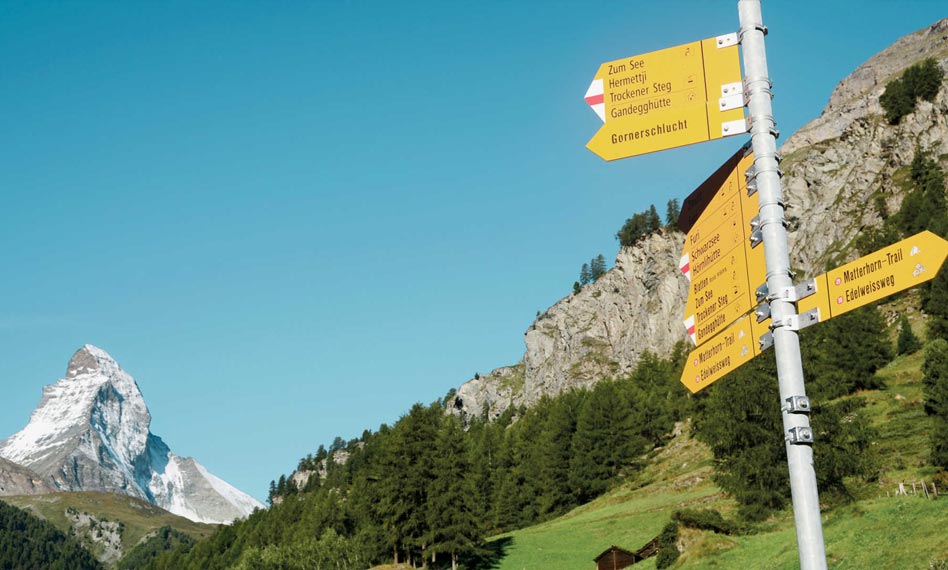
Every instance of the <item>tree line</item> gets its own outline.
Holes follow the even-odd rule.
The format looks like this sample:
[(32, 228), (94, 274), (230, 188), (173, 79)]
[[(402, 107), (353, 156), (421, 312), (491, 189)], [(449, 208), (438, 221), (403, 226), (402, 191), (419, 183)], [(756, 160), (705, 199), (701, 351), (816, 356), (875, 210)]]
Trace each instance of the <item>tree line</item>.
[(104, 570), (103, 566), (73, 538), (67, 536), (48, 522), (37, 518), (22, 510), (0, 501), (0, 569), (85, 570)]
[[(663, 228), (672, 229), (676, 228), (680, 210), (679, 202), (676, 198), (668, 201), (666, 209), (665, 223), (664, 227), (654, 204), (644, 211), (636, 214), (626, 220), (615, 236), (621, 247), (631, 247), (649, 235), (658, 231)], [(604, 255), (600, 254), (581, 266), (579, 279), (573, 283), (573, 293), (578, 294), (585, 285), (596, 282), (608, 270)]]
[[(447, 409), (452, 400), (444, 399), (428, 405), (416, 404), (395, 423), (363, 434), (335, 451), (322, 448), (299, 463), (308, 470), (309, 478), (301, 489), (285, 474), (271, 485), (272, 507), (219, 530), (212, 538), (194, 545), (185, 544), (155, 554), (142, 569), (361, 569), (385, 561), (432, 568), (489, 567), (493, 554), (485, 543), (485, 537), (553, 518), (600, 495), (640, 468), (640, 456), (661, 443), (689, 401), (677, 384), (683, 345), (669, 360), (646, 354), (631, 376), (599, 382), (592, 388), (546, 397), (530, 408), (509, 408), (494, 422), (485, 417), (469, 418), (467, 426)], [(343, 453), (348, 457), (344, 463), (334, 460)]]

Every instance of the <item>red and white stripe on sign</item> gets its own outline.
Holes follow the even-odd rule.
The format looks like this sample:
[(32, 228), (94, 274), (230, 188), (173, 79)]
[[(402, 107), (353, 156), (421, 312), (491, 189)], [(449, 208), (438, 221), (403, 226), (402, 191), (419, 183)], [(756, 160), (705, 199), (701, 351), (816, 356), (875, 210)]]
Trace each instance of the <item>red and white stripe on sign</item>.
[(681, 257), (679, 267), (681, 271), (686, 277), (689, 281), (691, 280), (690, 265), (690, 257), (689, 253), (686, 253)]
[(606, 119), (605, 114), (603, 80), (601, 79), (594, 79), (587, 90), (585, 97), (586, 101), (604, 123)]
[(695, 320), (694, 316), (690, 316), (683, 321), (688, 333), (692, 340), (692, 342), (696, 344), (695, 325)]

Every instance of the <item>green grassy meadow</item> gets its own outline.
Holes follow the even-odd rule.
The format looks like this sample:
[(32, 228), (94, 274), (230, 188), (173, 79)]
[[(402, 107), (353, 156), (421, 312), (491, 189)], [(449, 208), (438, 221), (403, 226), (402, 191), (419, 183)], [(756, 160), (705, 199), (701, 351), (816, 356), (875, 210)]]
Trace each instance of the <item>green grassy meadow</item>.
[[(878, 373), (886, 382), (886, 388), (856, 394), (869, 402), (865, 412), (878, 432), (872, 450), (879, 469), (876, 480), (848, 482), (854, 500), (834, 507), (823, 505), (824, 534), (829, 568), (841, 570), (887, 570), (948, 568), (948, 486), (944, 496), (935, 501), (925, 497), (919, 484), (916, 495), (895, 496), (900, 482), (912, 493), (912, 482), (937, 480), (937, 471), (927, 465), (928, 435), (934, 426), (924, 412), (920, 369), (925, 356), (922, 351), (897, 358)], [(634, 552), (657, 535), (676, 510), (684, 508), (716, 508), (726, 517), (732, 517), (736, 505), (711, 482), (711, 452), (691, 438), (686, 424), (684, 431), (650, 457), (646, 469), (608, 494), (555, 520), (492, 538), (492, 542), (502, 553), (495, 567), (499, 570), (558, 570), (595, 569), (593, 559), (613, 544)], [(787, 570), (800, 568), (792, 510), (788, 509), (754, 527), (753, 535), (729, 536), (683, 528), (678, 536), (682, 554), (672, 568), (683, 569)], [(644, 570), (655, 569), (655, 557), (632, 566)]]

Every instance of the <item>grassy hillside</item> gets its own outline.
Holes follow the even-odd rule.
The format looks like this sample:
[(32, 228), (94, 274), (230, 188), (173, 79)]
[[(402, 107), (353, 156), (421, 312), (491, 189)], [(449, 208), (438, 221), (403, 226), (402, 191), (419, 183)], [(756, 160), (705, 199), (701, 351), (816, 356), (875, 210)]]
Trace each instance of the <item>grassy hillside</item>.
[[(76, 492), (42, 495), (1, 497), (0, 500), (26, 510), (34, 515), (46, 520), (65, 533), (70, 534), (77, 516), (83, 514), (90, 515), (98, 521), (94, 528), (80, 532), (79, 538), (96, 556), (108, 562), (114, 562), (116, 556), (129, 551), (150, 533), (166, 525), (197, 538), (206, 538), (214, 532), (216, 526), (197, 523), (170, 513), (147, 502), (130, 497), (107, 493), (91, 492)], [(110, 556), (105, 551), (110, 548), (104, 537), (110, 528), (117, 528), (120, 545), (119, 551)], [(99, 523), (118, 523), (113, 525)]]
[[(923, 410), (921, 377), (922, 352), (897, 358), (878, 373), (886, 381), (886, 388), (859, 393), (869, 401), (868, 414), (879, 433), (873, 444), (880, 470), (877, 481), (850, 483), (856, 501), (824, 511), (824, 530), (829, 566), (835, 569), (928, 569), (930, 564), (948, 561), (948, 533), (943, 532), (948, 516), (948, 487), (944, 498), (929, 501), (918, 487), (918, 495), (894, 496), (900, 482), (905, 483), (910, 494), (915, 480), (931, 482), (937, 471), (927, 466), (928, 436), (933, 426)], [(553, 521), (492, 538), (492, 544), (499, 554), (498, 570), (594, 568), (593, 558), (613, 544), (634, 551), (656, 536), (678, 508), (715, 508), (730, 518), (736, 506), (711, 481), (711, 456), (706, 447), (692, 439), (686, 425), (684, 432), (655, 454), (647, 468), (633, 480), (606, 495)], [(682, 528), (678, 543), (685, 549), (673, 568), (796, 569), (799, 565), (792, 512), (788, 509), (757, 527), (752, 535), (728, 536)], [(902, 298), (891, 302), (882, 312), (896, 315), (912, 306), (911, 299)], [(633, 566), (645, 570), (655, 568), (655, 558)], [(914, 325), (921, 331), (923, 322), (916, 312)]]

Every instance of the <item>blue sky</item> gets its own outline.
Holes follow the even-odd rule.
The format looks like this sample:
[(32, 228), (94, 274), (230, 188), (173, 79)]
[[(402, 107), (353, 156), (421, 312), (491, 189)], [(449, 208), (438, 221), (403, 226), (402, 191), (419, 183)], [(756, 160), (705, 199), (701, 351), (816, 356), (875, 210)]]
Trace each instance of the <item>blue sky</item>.
[[(533, 316), (569, 292), (582, 264), (601, 252), (611, 261), (618, 247), (614, 235), (626, 217), (674, 197), (682, 199), (747, 138), (742, 137), (608, 163), (583, 148), (601, 124), (582, 98), (600, 63), (737, 30), (736, 2), (199, 2), (0, 2), (0, 264), (0, 343), (4, 346), (0, 438), (23, 428), (45, 385), (63, 376), (71, 353), (86, 342), (105, 348), (137, 379), (153, 415), (152, 429), (178, 454), (195, 456), (215, 474), (263, 500), (270, 480), (293, 469), (298, 459), (339, 435), (347, 439), (395, 420), (416, 401), (431, 402), (475, 374), (518, 362)], [(775, 116), (785, 137), (820, 113), (837, 81), (894, 40), (948, 15), (943, 2), (801, 2), (764, 2)]]

